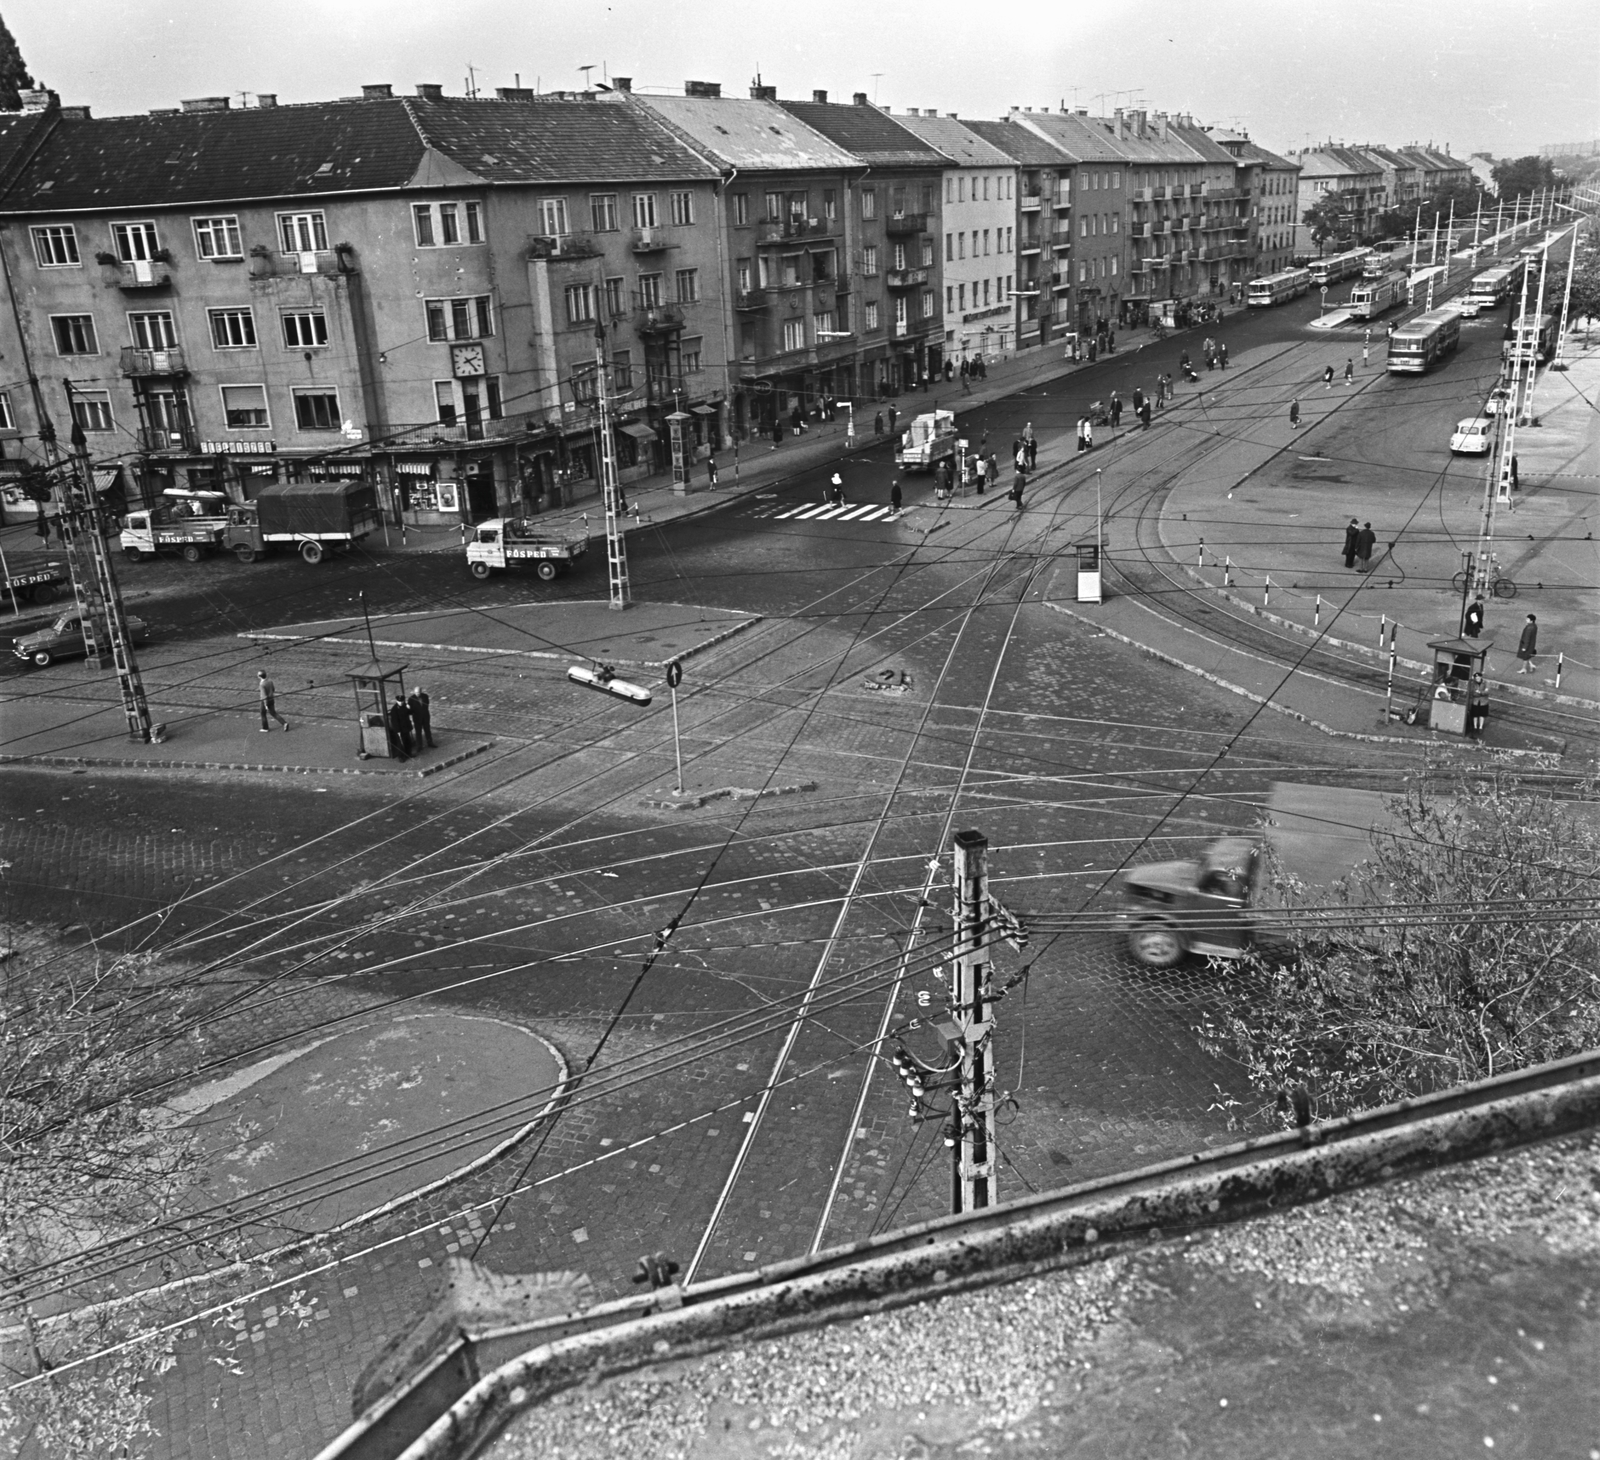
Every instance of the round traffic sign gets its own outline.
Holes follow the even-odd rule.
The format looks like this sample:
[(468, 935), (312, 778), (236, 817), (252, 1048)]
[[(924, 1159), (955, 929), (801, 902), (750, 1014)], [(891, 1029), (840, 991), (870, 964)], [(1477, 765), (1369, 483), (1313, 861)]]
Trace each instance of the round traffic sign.
[(674, 660), (670, 662), (666, 668), (666, 682), (669, 688), (677, 689), (682, 679), (682, 667), (679, 661)]

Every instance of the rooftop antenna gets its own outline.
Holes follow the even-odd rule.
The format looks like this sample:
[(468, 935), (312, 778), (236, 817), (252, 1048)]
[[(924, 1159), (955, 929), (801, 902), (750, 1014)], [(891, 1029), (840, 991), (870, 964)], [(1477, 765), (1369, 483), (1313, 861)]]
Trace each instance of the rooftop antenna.
[(465, 80), (464, 90), (467, 97), (473, 99), (477, 98), (479, 94), (475, 79), (475, 68), (470, 62), (467, 68), (468, 74)]
[(233, 94), (239, 98), (242, 108), (249, 106), (249, 99), (256, 94), (246, 91), (241, 91)]
[(591, 89), (589, 73), (596, 69), (597, 63), (591, 63), (586, 65), (581, 65), (575, 68), (584, 74), (584, 81), (583, 90), (587, 91)]
[(884, 73), (878, 72), (876, 73), (869, 73), (874, 80), (873, 101), (875, 107), (878, 103), (878, 83), (881, 77)]

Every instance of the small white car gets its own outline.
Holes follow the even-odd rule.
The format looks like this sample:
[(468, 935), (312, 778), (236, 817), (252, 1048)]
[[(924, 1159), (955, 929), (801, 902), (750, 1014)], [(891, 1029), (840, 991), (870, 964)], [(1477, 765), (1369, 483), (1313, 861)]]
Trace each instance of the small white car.
[(1460, 421), (1450, 441), (1450, 451), (1455, 454), (1488, 455), (1493, 422), (1486, 417), (1480, 416)]
[(1491, 417), (1504, 411), (1509, 400), (1509, 390), (1503, 386), (1498, 386), (1491, 391), (1484, 408), (1484, 414)]

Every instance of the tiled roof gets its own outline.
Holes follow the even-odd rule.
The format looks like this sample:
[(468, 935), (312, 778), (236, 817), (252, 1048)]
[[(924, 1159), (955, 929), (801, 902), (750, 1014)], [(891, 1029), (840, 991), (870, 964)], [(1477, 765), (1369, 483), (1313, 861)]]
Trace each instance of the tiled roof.
[(1074, 160), (1053, 144), (1015, 119), (995, 121), (972, 120), (963, 123), (979, 136), (1004, 152), (1022, 167), (1056, 167), (1069, 166)]
[(869, 105), (779, 100), (778, 105), (862, 161), (877, 166), (943, 167), (945, 160), (942, 155), (879, 108)]
[(577, 183), (715, 177), (719, 171), (649, 115), (631, 107), (584, 101), (489, 101), (449, 98), (436, 101), (406, 99), (406, 104), (423, 139), (436, 151), (490, 183), (563, 182)]
[(982, 137), (968, 124), (954, 117), (909, 116), (895, 118), (899, 124), (913, 133), (955, 165), (966, 167), (1008, 167), (1016, 165), (1010, 156)]
[(1035, 130), (1076, 162), (1118, 162), (1128, 160), (1126, 153), (1114, 146), (1108, 132), (1094, 119), (1068, 114), (1037, 112), (1016, 117), (1023, 128)]
[(1211, 163), (1233, 165), (1235, 161), (1233, 155), (1215, 141), (1201, 128), (1174, 123), (1170, 130), (1187, 146), (1204, 160)]
[(858, 169), (860, 160), (811, 128), (776, 103), (757, 99), (631, 95), (631, 105), (653, 114), (688, 139), (692, 145), (726, 165), (748, 170)]
[(1272, 168), (1288, 170), (1298, 170), (1300, 164), (1295, 161), (1274, 153), (1253, 142), (1246, 140), (1240, 152), (1240, 160), (1267, 166)]

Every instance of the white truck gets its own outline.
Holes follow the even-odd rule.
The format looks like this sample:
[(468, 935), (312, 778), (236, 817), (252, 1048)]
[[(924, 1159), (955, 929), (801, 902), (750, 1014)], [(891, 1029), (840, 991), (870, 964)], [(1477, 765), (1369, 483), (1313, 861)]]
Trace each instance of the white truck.
[(168, 550), (177, 549), (186, 561), (195, 562), (221, 543), (227, 524), (227, 498), (220, 493), (167, 489), (157, 507), (133, 510), (126, 515), (118, 543), (131, 562)]
[(478, 523), (466, 548), (469, 571), (476, 579), (487, 579), (493, 572), (519, 566), (532, 566), (538, 577), (548, 582), (582, 558), (588, 550), (587, 536), (566, 536), (539, 530), (533, 518), (494, 518)]
[(895, 451), (895, 466), (902, 470), (932, 470), (941, 459), (954, 459), (957, 449), (955, 414), (947, 410), (936, 410), (915, 417), (901, 435)]
[(1224, 836), (1207, 845), (1199, 859), (1131, 867), (1118, 878), (1119, 918), (1126, 926), (1129, 949), (1135, 959), (1151, 967), (1172, 967), (1190, 953), (1232, 959), (1284, 940), (1284, 922), (1294, 914), (1274, 885), (1265, 844), (1270, 844), (1278, 865), (1302, 887), (1307, 904), (1328, 903), (1334, 884), (1375, 853), (1378, 838), (1403, 831), (1383, 794), (1343, 787), (1275, 783), (1260, 833)]

